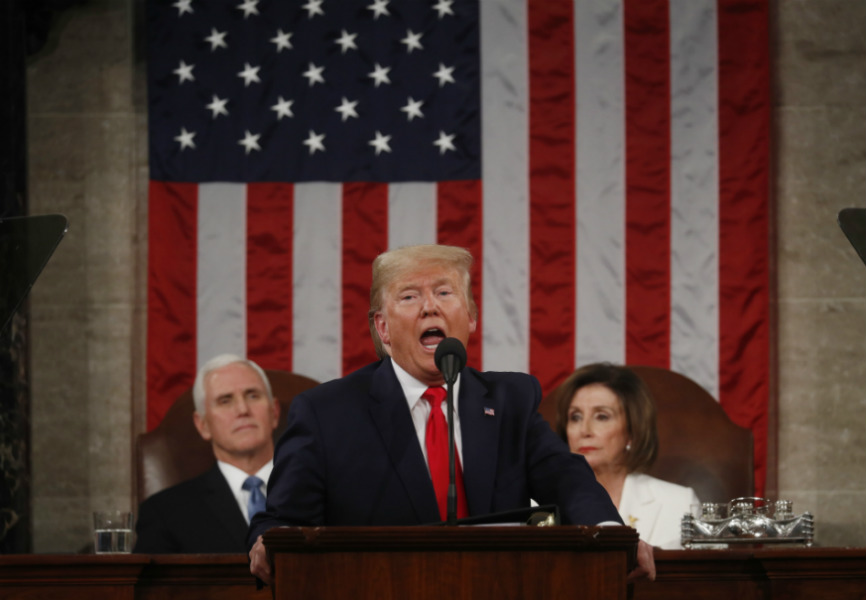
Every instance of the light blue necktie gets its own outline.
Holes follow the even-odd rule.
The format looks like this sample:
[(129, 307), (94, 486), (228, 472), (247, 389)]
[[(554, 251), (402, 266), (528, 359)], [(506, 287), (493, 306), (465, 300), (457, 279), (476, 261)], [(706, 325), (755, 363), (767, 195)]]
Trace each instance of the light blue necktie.
[(261, 486), (264, 482), (257, 476), (249, 476), (242, 485), (242, 489), (250, 491), (250, 495), (247, 506), (249, 519), (251, 520), (253, 516), (257, 513), (265, 510), (265, 497), (261, 490)]

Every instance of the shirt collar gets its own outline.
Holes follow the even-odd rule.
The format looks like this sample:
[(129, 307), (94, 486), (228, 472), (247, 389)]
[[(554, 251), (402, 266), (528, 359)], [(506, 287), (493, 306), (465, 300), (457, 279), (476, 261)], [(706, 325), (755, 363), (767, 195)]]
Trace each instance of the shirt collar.
[[(427, 390), (429, 386), (421, 382), (412, 376), (392, 359), (391, 362), (392, 366), (403, 391), (406, 401), (410, 410), (414, 407), (421, 398), (422, 394)], [(457, 411), (459, 392), (460, 376), (458, 373), (458, 377), (453, 386), (454, 410)]]
[[(241, 469), (223, 461), (217, 461), (217, 464), (232, 490), (240, 490), (244, 482), (249, 475)], [(261, 468), (255, 473), (263, 482), (267, 483), (273, 467), (273, 460), (270, 460)]]

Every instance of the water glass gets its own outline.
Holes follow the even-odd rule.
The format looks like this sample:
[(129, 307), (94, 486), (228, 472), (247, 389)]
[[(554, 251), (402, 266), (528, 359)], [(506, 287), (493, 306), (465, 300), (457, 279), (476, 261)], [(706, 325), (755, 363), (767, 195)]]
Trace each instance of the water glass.
[(96, 554), (119, 553), (131, 553), (133, 542), (133, 515), (131, 511), (115, 510), (97, 511), (93, 513), (94, 525), (94, 546)]

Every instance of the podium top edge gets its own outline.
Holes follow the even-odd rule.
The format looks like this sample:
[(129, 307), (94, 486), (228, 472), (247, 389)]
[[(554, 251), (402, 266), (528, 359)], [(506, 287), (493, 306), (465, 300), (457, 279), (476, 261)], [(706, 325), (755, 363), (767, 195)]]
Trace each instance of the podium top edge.
[(561, 526), (541, 527), (519, 526), (386, 526), (382, 527), (279, 527), (268, 530), (262, 539), (269, 552), (312, 552), (377, 551), (382, 552), (416, 550), (433, 551), (450, 550), (542, 550), (601, 551), (634, 549), (638, 541), (638, 531), (626, 526)]

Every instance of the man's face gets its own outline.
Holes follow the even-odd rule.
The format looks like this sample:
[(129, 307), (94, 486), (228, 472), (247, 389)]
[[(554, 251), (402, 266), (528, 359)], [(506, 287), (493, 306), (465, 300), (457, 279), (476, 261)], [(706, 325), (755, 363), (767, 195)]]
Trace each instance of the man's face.
[(250, 367), (242, 363), (233, 363), (210, 372), (205, 378), (205, 415), (194, 414), (195, 425), (203, 438), (211, 442), (217, 459), (232, 464), (237, 461), (266, 455), (268, 461), (273, 455), (273, 431), (278, 424), (279, 403), (269, 401), (264, 383), (258, 374)]
[(373, 317), (378, 334), (393, 360), (418, 380), (428, 385), (441, 385), (445, 382), (435, 364), (434, 358), (437, 344), (446, 337), (455, 337), (466, 346), (470, 334), (476, 330), (476, 320), (471, 317), (463, 289), (463, 281), (458, 270), (438, 265), (422, 265), (395, 279), (384, 292), (383, 309)]

